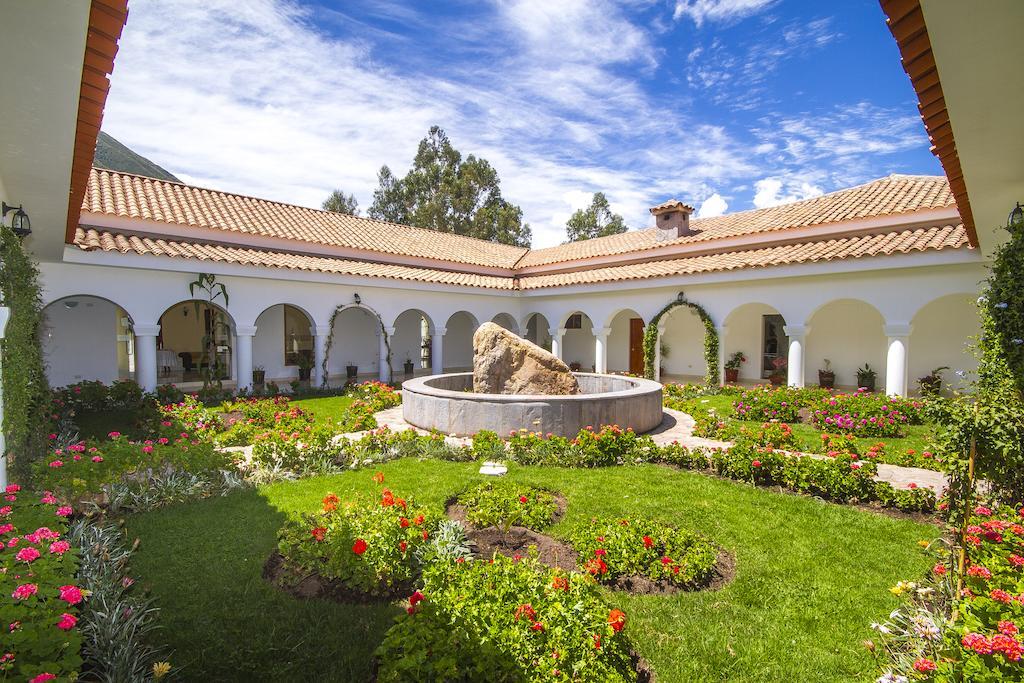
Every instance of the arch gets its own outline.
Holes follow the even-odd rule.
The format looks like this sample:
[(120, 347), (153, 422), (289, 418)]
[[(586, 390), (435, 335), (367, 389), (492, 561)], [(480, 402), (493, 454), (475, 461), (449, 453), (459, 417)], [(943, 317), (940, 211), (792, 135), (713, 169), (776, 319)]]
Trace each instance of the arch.
[(134, 337), (132, 333), (133, 320), (127, 310), (108, 298), (85, 294), (59, 297), (43, 307), (43, 323), (40, 340), (48, 380), (52, 386), (57, 387), (88, 380), (110, 383), (120, 379), (133, 379), (135, 375)]
[(551, 331), (549, 320), (541, 313), (535, 312), (527, 315), (522, 322), (523, 337), (529, 341), (549, 351), (552, 349)]
[(325, 344), (323, 376), (329, 378), (335, 376), (353, 380), (363, 376), (380, 377), (380, 338), (384, 331), (382, 320), (376, 311), (369, 307), (361, 304), (347, 304), (337, 307), (331, 315), (327, 340)]
[(776, 307), (762, 302), (747, 302), (733, 308), (724, 319), (721, 342), (723, 357), (727, 362), (734, 353), (742, 353), (747, 360), (739, 367), (739, 379), (756, 382), (768, 378), (774, 368), (773, 362), (777, 357), (788, 358), (788, 340), (782, 328), (789, 323)]
[(519, 325), (514, 316), (508, 313), (502, 312), (494, 316), (491, 321), (492, 322), (518, 335), (520, 329)]
[(565, 330), (562, 340), (561, 351), (560, 355), (563, 361), (571, 367), (584, 372), (590, 372), (594, 371), (596, 359), (596, 353), (593, 321), (587, 313), (577, 310), (569, 313), (563, 320), (561, 328)]
[(230, 312), (221, 305), (200, 299), (191, 298), (178, 301), (165, 309), (158, 318), (160, 329), (157, 339), (157, 381), (181, 383), (200, 382), (207, 377), (217, 380), (228, 380), (234, 378), (234, 332), (236, 324)]
[(639, 375), (643, 375), (643, 332), (646, 325), (642, 316), (633, 309), (624, 307), (619, 309), (608, 318), (604, 327), (610, 331), (607, 343), (607, 371), (611, 373), (626, 372)]
[(908, 388), (913, 391), (918, 389), (918, 379), (930, 374), (932, 370), (944, 366), (950, 368), (941, 375), (944, 385), (949, 388), (966, 389), (977, 369), (977, 360), (970, 348), (971, 340), (981, 333), (975, 293), (960, 293), (941, 296), (920, 307), (911, 320), (911, 331), (908, 342)]
[(474, 332), (479, 326), (478, 319), (470, 312), (464, 310), (453, 313), (449, 316), (445, 326), (446, 332), (444, 337), (442, 366), (445, 372), (464, 371), (472, 369), (473, 363), (473, 345), (472, 340)]
[(266, 379), (277, 381), (290, 381), (298, 378), (300, 358), (304, 357), (312, 360), (314, 352), (313, 343), (313, 318), (305, 308), (288, 303), (278, 303), (267, 307), (255, 319), (256, 333), (253, 338), (252, 360), (254, 368), (263, 368)]
[(662, 381), (668, 380), (686, 382), (700, 381), (705, 378), (717, 385), (718, 373), (716, 368), (713, 380), (708, 379), (709, 366), (705, 353), (705, 341), (708, 333), (700, 314), (689, 306), (683, 305), (675, 307), (664, 314), (657, 325), (662, 330), (661, 339), (659, 376)]
[(413, 374), (431, 367), (431, 339), (434, 329), (434, 324), (428, 314), (420, 309), (407, 309), (399, 314), (395, 319), (393, 326), (394, 330), (391, 341), (391, 350), (393, 357), (393, 364), (394, 368), (403, 367), (403, 373), (407, 361), (413, 364)]
[(815, 308), (807, 321), (808, 330), (804, 350), (805, 378), (816, 377), (816, 371), (825, 367), (825, 359), (829, 359), (831, 368), (835, 375), (835, 386), (852, 388), (858, 386), (857, 370), (867, 364), (877, 373), (876, 389), (884, 389), (888, 341), (885, 332), (885, 320), (883, 314), (873, 305), (858, 298), (842, 298), (829, 301)]

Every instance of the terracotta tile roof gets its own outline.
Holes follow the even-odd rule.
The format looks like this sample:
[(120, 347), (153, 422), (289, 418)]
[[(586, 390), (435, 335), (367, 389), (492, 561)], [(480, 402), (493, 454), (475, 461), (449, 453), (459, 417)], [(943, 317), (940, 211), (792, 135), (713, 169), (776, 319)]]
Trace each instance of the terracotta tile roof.
[(965, 227), (958, 224), (763, 248), (554, 274), (515, 278), (298, 254), (206, 243), (188, 242), (78, 228), (74, 243), (82, 250), (140, 254), (336, 274), (377, 277), (440, 284), (447, 284), (503, 290), (529, 290), (571, 285), (622, 281), (740, 269), (806, 263), (924, 251), (967, 247), (968, 243)]
[(505, 290), (515, 289), (515, 282), (513, 278), (346, 259), (280, 252), (207, 243), (187, 242), (89, 229), (77, 228), (74, 243), (82, 250), (152, 255), (224, 263), (358, 276), (367, 276), (401, 280)]
[(402, 256), (436, 259), (457, 263), (504, 268), (510, 268), (526, 253), (527, 249), (461, 236), (329, 212), (118, 172), (92, 168), (81, 211), (252, 235), (287, 239)]
[(762, 267), (809, 263), (922, 251), (968, 247), (968, 237), (962, 224), (914, 229), (879, 234), (784, 245), (757, 249), (584, 270), (572, 272), (524, 277), (519, 280), (519, 288), (525, 290), (581, 284), (601, 283)]
[(893, 175), (858, 186), (805, 200), (763, 209), (757, 209), (708, 218), (691, 218), (690, 227), (699, 233), (667, 241), (657, 242), (657, 228), (634, 231), (531, 251), (519, 262), (518, 267), (529, 267), (596, 257), (636, 252), (665, 246), (697, 243), (728, 237), (765, 233), (885, 215), (901, 214), (920, 210), (955, 206), (955, 201), (946, 179), (941, 176), (921, 176)]

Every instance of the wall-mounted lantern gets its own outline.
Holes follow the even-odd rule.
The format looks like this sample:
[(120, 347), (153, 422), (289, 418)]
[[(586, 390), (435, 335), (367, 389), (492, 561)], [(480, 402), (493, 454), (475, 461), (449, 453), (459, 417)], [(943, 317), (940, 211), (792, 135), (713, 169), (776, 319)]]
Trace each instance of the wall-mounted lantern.
[(28, 216), (24, 211), (21, 205), (16, 207), (8, 205), (4, 201), (0, 207), (2, 214), (0, 214), (0, 221), (6, 221), (7, 214), (13, 211), (14, 213), (10, 227), (16, 236), (23, 239), (31, 233), (31, 224)]
[(1007, 228), (1015, 231), (1024, 228), (1024, 209), (1018, 201), (1015, 207), (1010, 213), (1008, 217)]

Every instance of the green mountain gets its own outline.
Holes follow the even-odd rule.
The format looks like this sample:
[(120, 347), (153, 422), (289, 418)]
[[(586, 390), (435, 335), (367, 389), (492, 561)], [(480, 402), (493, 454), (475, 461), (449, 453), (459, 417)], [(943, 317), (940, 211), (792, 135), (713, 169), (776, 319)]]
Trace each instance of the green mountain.
[(178, 178), (160, 166), (133, 151), (111, 136), (101, 131), (98, 136), (93, 165), (99, 168), (141, 175), (158, 179), (175, 182), (181, 182)]

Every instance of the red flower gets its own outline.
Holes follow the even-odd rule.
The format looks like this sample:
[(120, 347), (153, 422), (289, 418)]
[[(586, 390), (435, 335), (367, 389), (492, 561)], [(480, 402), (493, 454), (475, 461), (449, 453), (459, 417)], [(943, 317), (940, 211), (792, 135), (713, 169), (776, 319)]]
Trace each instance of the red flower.
[(993, 589), (990, 593), (990, 598), (998, 602), (1005, 604), (1009, 604), (1012, 600), (1012, 596), (1008, 593), (1000, 589)]
[(672, 559), (664, 555), (661, 559), (661, 563), (664, 565), (662, 566), (670, 564), (674, 561)]
[(935, 671), (937, 667), (935, 662), (926, 658), (921, 658), (914, 661), (913, 667), (916, 671), (924, 673), (925, 672)]
[(427, 540), (429, 538), (429, 534), (428, 531), (424, 530), (422, 533), (422, 536), (423, 540)]
[(761, 466), (761, 462), (758, 460), (754, 460), (751, 464), (753, 468), (758, 468)]
[(325, 535), (327, 530), (323, 527), (315, 527), (310, 532), (315, 541), (321, 542), (325, 539)]
[(648, 549), (652, 547), (654, 543), (652, 538), (649, 536), (644, 535), (642, 540), (643, 540), (644, 547)]
[(419, 591), (417, 590), (410, 596), (409, 601), (410, 605), (414, 607), (426, 597)]
[(518, 605), (515, 611), (514, 616), (515, 620), (518, 621), (525, 616), (528, 620), (532, 622), (536, 620), (536, 612), (529, 603)]
[(609, 612), (608, 619), (608, 623), (616, 633), (620, 632), (626, 624), (626, 615), (621, 609), (613, 609)]
[(947, 574), (947, 569), (944, 564), (939, 563), (934, 566), (932, 570), (934, 574), (939, 576)]
[(525, 496), (520, 496), (519, 499), (520, 503), (525, 504), (528, 502), (528, 498)]
[(323, 512), (331, 512), (337, 509), (338, 504), (339, 500), (338, 496), (332, 493), (328, 493), (323, 499)]
[(414, 518), (413, 523), (417, 526), (418, 526), (424, 522), (425, 517), (421, 514)]
[(532, 624), (531, 629), (534, 631), (540, 632), (544, 631), (544, 627), (540, 622), (536, 622)]
[(606, 555), (606, 551), (602, 548), (599, 548), (594, 551), (595, 556), (604, 556)]
[(1011, 554), (1008, 559), (1011, 564), (1016, 567), (1020, 567), (1024, 566), (1024, 557), (1015, 554)]
[(564, 591), (568, 591), (570, 586), (568, 579), (564, 577), (559, 576), (555, 576), (552, 581), (552, 588), (557, 590), (560, 589)]
[(402, 540), (399, 544), (399, 548), (402, 553), (405, 553), (408, 547), (406, 542)]
[(594, 649), (600, 650), (601, 648), (600, 635), (598, 634), (594, 634), (593, 637), (593, 641)]
[(383, 483), (384, 479), (384, 474), (378, 471), (372, 476), (372, 480), (378, 484)]
[(1004, 620), (999, 622), (998, 623), (998, 630), (1005, 635), (1012, 636), (1016, 635), (1018, 632), (1018, 627), (1011, 621)]
[(352, 549), (354, 553), (358, 555), (362, 555), (366, 551), (367, 547), (366, 541), (360, 538), (357, 538), (353, 545)]
[(408, 519), (404, 517), (400, 518), (400, 527), (405, 528), (409, 527), (410, 523)]
[(382, 499), (381, 506), (386, 507), (393, 506), (395, 503), (394, 494), (389, 490), (385, 488), (382, 494)]
[(595, 576), (607, 573), (607, 565), (599, 558), (594, 558), (587, 561), (584, 565), (584, 569), (590, 574)]

